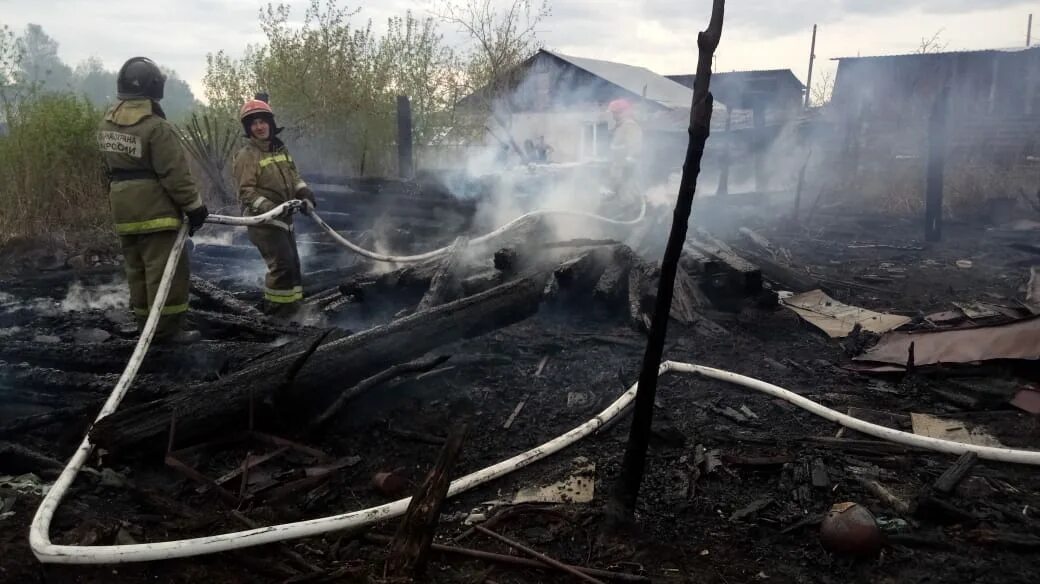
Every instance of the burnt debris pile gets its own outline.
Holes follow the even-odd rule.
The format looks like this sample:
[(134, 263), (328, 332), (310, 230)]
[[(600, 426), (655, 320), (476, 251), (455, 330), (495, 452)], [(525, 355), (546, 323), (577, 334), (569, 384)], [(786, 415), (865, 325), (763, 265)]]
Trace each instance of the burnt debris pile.
[[(57, 513), (51, 537), (58, 543), (91, 545), (162, 541), (327, 516), (417, 493), (422, 502), (395, 533), (395, 524), (163, 565), (164, 574), (200, 573), (219, 581), (249, 568), (264, 582), (381, 577), (390, 539), (391, 566), (415, 565), (407, 551), (432, 536), (428, 554), (443, 581), (493, 580), (538, 582), (583, 576), (604, 581), (707, 579), (841, 582), (850, 568), (864, 577), (902, 579), (993, 571), (1008, 581), (1026, 581), (1040, 537), (1040, 483), (1032, 468), (924, 451), (859, 435), (778, 400), (712, 381), (680, 376), (663, 377), (640, 516), (643, 533), (614, 540), (601, 527), (598, 511), (618, 470), (628, 423), (611, 424), (566, 451), (459, 497), (443, 501), (444, 480), (480, 469), (556, 437), (599, 413), (636, 379), (657, 280), (657, 261), (671, 209), (651, 206), (634, 226), (533, 216), (486, 242), (472, 202), (399, 181), (345, 181), (328, 177), (317, 187), (319, 211), (344, 236), (369, 249), (405, 255), (449, 245), (440, 258), (404, 264), (371, 263), (329, 242), (297, 219), (308, 294), (300, 322), (271, 320), (258, 310), (261, 260), (239, 233), (208, 230), (193, 249), (192, 320), (205, 339), (192, 347), (154, 347), (121, 409), (90, 428), (91, 421), (128, 360), (136, 337), (115, 259), (8, 271), (0, 298), (0, 519), (6, 571), (16, 575), (37, 570), (23, 533), (42, 494), (87, 429), (99, 450)], [(760, 221), (740, 203), (713, 197), (697, 204), (677, 279), (666, 359), (701, 363), (769, 381), (842, 413), (909, 433), (977, 444), (1034, 450), (1038, 444), (1038, 279), (1030, 226), (952, 226), (941, 246), (921, 243), (917, 224), (824, 210), (802, 225)], [(129, 582), (148, 577), (148, 565), (119, 567)]]

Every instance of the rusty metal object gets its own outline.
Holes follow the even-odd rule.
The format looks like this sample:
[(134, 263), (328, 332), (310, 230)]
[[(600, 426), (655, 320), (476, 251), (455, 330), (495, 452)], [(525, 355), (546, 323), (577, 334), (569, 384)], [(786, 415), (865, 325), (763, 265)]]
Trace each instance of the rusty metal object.
[(820, 528), (820, 540), (825, 549), (833, 553), (863, 556), (873, 556), (879, 551), (883, 542), (883, 536), (872, 513), (861, 505), (853, 502), (835, 503), (824, 519)]

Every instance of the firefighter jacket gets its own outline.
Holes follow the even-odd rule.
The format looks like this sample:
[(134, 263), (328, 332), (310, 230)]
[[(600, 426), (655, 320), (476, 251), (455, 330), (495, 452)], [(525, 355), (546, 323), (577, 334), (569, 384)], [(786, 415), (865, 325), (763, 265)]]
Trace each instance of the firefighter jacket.
[(615, 184), (622, 184), (631, 183), (638, 180), (643, 148), (643, 133), (637, 122), (629, 118), (621, 120), (613, 131), (610, 147), (611, 159), (611, 177)]
[[(251, 138), (245, 146), (236, 154), (233, 165), (234, 176), (238, 186), (238, 194), (245, 215), (257, 215), (268, 211), (281, 204), (296, 198), (299, 190), (307, 186), (301, 177), (292, 158), (283, 143), (276, 138), (265, 140)], [(270, 224), (289, 230), (289, 223), (280, 220)]]
[(160, 115), (161, 111), (147, 98), (119, 101), (107, 111), (99, 127), (98, 144), (110, 178), (109, 196), (116, 232), (120, 235), (131, 235), (179, 229), (182, 221), (182, 213), (194, 210), (203, 204), (173, 126)]

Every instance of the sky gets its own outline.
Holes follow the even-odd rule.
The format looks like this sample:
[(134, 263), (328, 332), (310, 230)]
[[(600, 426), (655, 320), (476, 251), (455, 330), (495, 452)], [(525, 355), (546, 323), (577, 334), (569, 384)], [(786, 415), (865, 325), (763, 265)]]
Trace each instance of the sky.
[[(723, 38), (717, 53), (716, 71), (789, 68), (805, 82), (812, 25), (818, 24), (816, 79), (834, 68), (833, 57), (914, 52), (923, 40), (938, 33), (947, 50), (998, 48), (1025, 46), (1028, 13), (1040, 7), (1036, 1), (1010, 0), (732, 0), (728, 3)], [(59, 56), (72, 66), (92, 56), (100, 58), (108, 69), (116, 69), (130, 56), (145, 55), (174, 70), (190, 83), (197, 97), (201, 97), (206, 53), (222, 50), (239, 57), (248, 44), (263, 42), (257, 14), (267, 2), (259, 0), (0, 0), (0, 23), (20, 33), (28, 23), (36, 23), (60, 43)], [(551, 13), (538, 27), (538, 37), (547, 48), (574, 56), (609, 60), (646, 67), (661, 74), (691, 73), (696, 67), (696, 32), (706, 27), (712, 0), (575, 0), (550, 1)], [(400, 15), (409, 9), (419, 16), (430, 15), (439, 0), (383, 0), (377, 3), (337, 2), (342, 7), (363, 7), (353, 21), (359, 25), (370, 18), (377, 32), (389, 16)], [(292, 19), (300, 19), (311, 0), (284, 0), (293, 7)], [(446, 24), (441, 27), (447, 39), (460, 42), (463, 37)], [(510, 5), (514, 0), (489, 0), (498, 5)]]

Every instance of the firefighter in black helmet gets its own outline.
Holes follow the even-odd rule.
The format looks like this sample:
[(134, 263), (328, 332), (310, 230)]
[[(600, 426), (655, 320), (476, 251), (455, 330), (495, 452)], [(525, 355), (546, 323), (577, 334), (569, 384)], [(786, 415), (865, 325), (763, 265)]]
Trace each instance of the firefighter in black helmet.
[[(188, 164), (172, 125), (167, 121), (160, 105), (166, 78), (154, 62), (144, 57), (133, 57), (123, 65), (117, 76), (117, 101), (106, 113), (99, 129), (98, 142), (110, 178), (109, 197), (116, 231), (120, 238), (130, 292), (130, 299), (139, 327), (143, 326), (153, 302), (178, 231), (186, 215), (192, 233), (203, 225), (208, 213), (190, 173)], [(198, 332), (185, 330), (183, 318), (188, 309), (189, 289), (188, 257), (181, 255), (156, 334), (156, 341), (189, 342), (198, 339)]]

